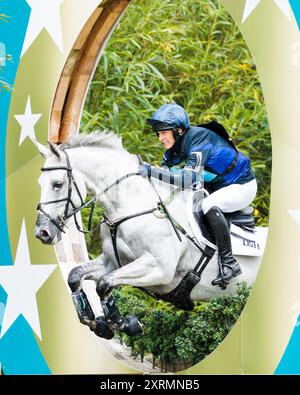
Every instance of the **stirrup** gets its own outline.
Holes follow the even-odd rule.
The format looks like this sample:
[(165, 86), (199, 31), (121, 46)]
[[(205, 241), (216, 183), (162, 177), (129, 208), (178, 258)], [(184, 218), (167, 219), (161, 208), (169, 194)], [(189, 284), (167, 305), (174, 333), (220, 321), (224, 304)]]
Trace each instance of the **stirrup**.
[[(219, 273), (216, 279), (215, 279), (210, 283), (214, 286), (219, 285), (222, 289), (226, 289), (227, 286), (232, 278), (237, 276), (241, 274), (242, 272), (240, 266), (237, 261), (234, 260), (234, 262), (232, 265), (226, 264), (221, 263), (219, 269)], [(226, 275), (224, 272), (224, 268), (228, 268), (227, 269)]]

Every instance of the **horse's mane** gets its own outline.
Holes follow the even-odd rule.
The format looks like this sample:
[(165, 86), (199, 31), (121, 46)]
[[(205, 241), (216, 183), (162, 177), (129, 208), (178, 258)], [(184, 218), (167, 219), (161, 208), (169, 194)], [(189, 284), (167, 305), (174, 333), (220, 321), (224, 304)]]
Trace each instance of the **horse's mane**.
[(77, 134), (79, 135), (69, 137), (66, 141), (59, 146), (59, 149), (62, 150), (81, 147), (98, 147), (110, 149), (120, 150), (124, 150), (121, 138), (111, 131), (101, 131), (97, 130), (89, 134)]

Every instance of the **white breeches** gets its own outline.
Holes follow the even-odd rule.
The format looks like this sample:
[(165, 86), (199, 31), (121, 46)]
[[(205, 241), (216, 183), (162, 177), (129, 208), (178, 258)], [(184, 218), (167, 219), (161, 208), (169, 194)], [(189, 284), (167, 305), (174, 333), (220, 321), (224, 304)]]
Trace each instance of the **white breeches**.
[(255, 179), (245, 184), (233, 184), (222, 188), (214, 192), (203, 200), (202, 205), (203, 213), (205, 214), (214, 206), (216, 206), (225, 213), (234, 212), (243, 209), (249, 205), (254, 199), (256, 195), (257, 191), (257, 183)]

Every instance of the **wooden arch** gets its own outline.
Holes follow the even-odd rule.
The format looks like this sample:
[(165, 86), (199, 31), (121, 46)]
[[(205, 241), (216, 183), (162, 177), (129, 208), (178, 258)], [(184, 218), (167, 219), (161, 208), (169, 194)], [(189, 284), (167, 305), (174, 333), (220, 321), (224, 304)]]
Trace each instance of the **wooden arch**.
[(128, 6), (131, 0), (103, 0), (90, 17), (82, 30), (73, 47), (66, 62), (62, 72), (54, 98), (51, 112), (49, 138), (54, 143), (61, 142), (71, 135), (77, 134), (79, 130), (80, 120), (85, 99), (88, 91), (89, 85), (92, 79), (101, 55), (110, 36), (114, 30), (119, 19)]
[[(90, 17), (78, 37), (69, 55), (61, 74), (55, 94), (50, 115), (50, 127), (48, 137), (54, 143), (61, 142), (70, 136), (79, 133), (80, 122), (82, 111), (90, 83), (92, 79), (102, 53), (108, 40), (113, 32), (120, 18), (132, 0), (103, 0)], [(55, 247), (58, 262), (68, 289), (67, 281), (68, 275), (73, 267), (89, 261), (88, 252), (84, 235), (77, 230), (73, 219), (69, 219), (67, 232), (62, 235), (62, 240)], [(110, 352), (118, 361), (122, 361), (128, 366), (137, 370), (141, 369), (140, 364), (131, 358), (127, 350), (117, 342), (113, 341), (108, 342), (95, 336), (91, 341), (94, 347), (100, 343), (105, 350)], [(103, 314), (100, 308), (99, 298), (96, 293), (94, 283), (87, 281), (83, 286), (96, 316)], [(143, 366), (143, 371), (151, 372), (160, 372), (157, 368), (153, 369), (150, 363), (149, 367)], [(77, 220), (82, 225), (80, 215)]]
[[(52, 107), (50, 114), (50, 126), (48, 135), (48, 139), (54, 143), (62, 142), (72, 135), (76, 135), (79, 131), (80, 122), (82, 111), (90, 83), (92, 79), (102, 53), (108, 40), (115, 28), (121, 16), (128, 6), (131, 0), (103, 0), (92, 14), (82, 29), (67, 59), (60, 77), (54, 97)], [(69, 219), (67, 232), (63, 234), (60, 242), (54, 246), (60, 268), (67, 285), (68, 274), (73, 267), (89, 261), (88, 252), (84, 235), (78, 231), (73, 219)], [(101, 314), (99, 301), (92, 282), (85, 282), (84, 287), (96, 316)], [(115, 343), (110, 344), (97, 338), (104, 347), (117, 357), (118, 353)], [(77, 219), (82, 227), (80, 215)]]

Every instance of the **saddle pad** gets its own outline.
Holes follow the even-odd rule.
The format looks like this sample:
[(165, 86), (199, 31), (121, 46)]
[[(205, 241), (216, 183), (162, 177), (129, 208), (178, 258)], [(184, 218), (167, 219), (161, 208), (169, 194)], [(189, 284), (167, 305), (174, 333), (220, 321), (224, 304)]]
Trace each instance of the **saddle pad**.
[[(268, 233), (268, 227), (255, 227), (252, 232), (244, 230), (241, 228), (231, 223), (231, 238), (233, 255), (250, 256), (262, 256), (264, 252), (266, 242)], [(208, 245), (213, 248), (217, 250), (217, 247), (205, 238), (204, 238), (202, 234), (199, 226), (194, 216), (193, 209), (193, 202), (194, 194), (198, 192), (191, 191), (187, 197), (186, 203), (186, 207), (187, 215), (190, 227), (194, 237), (195, 237), (202, 247), (205, 245)]]

